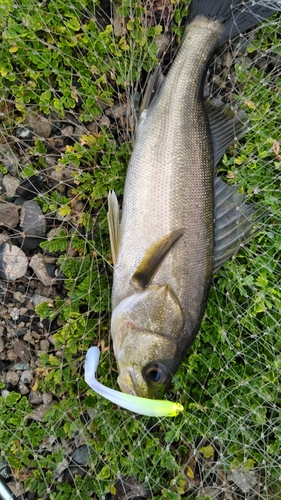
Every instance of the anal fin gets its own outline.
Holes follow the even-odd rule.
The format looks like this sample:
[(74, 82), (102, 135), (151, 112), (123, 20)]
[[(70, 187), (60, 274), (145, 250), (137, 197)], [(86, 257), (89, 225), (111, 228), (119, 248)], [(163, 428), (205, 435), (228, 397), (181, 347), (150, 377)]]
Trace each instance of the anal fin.
[(255, 205), (250, 205), (245, 203), (245, 196), (239, 193), (231, 186), (226, 183), (219, 177), (215, 177), (214, 185), (215, 199), (215, 238), (214, 261), (214, 273), (223, 265), (226, 260), (232, 256), (239, 250), (240, 246), (248, 241), (258, 232), (260, 228), (257, 224), (265, 214), (264, 209), (256, 209)]

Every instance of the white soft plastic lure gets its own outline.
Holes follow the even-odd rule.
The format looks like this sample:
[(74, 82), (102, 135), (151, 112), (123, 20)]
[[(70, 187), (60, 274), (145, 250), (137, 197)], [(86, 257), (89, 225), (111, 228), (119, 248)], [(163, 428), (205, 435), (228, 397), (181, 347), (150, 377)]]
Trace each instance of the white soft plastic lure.
[(164, 416), (168, 417), (172, 417), (177, 415), (184, 410), (183, 406), (180, 404), (165, 400), (156, 400), (138, 397), (120, 392), (109, 388), (98, 382), (95, 376), (96, 373), (100, 355), (100, 350), (96, 347), (91, 347), (87, 352), (85, 364), (85, 381), (95, 392), (114, 403), (120, 406), (136, 413), (148, 416), (160, 417)]

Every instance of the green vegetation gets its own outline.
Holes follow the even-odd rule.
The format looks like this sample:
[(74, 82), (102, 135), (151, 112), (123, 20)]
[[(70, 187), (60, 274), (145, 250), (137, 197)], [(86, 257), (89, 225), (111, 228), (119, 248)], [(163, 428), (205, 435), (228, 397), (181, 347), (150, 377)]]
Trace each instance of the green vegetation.
[[(138, 418), (94, 394), (83, 381), (83, 364), (88, 346), (102, 341), (109, 346), (111, 260), (106, 215), (106, 198), (109, 190), (114, 189), (118, 196), (122, 195), (126, 169), (132, 145), (131, 130), (127, 131), (127, 123), (98, 127), (97, 133), (86, 132), (61, 151), (55, 170), (62, 173), (66, 168), (71, 177), (70, 187), (66, 193), (55, 186), (37, 195), (46, 216), (60, 217), (61, 224), (57, 233), (41, 244), (41, 248), (57, 255), (61, 270), (65, 277), (66, 300), (58, 296), (53, 304), (41, 303), (36, 310), (42, 319), (59, 320), (62, 327), (54, 334), (55, 352), (42, 354), (34, 387), (54, 395), (55, 403), (39, 419), (25, 397), (13, 392), (0, 402), (0, 435), (1, 449), (15, 476), (23, 479), (26, 487), (43, 499), (59, 500), (105, 498), (106, 493), (116, 494), (117, 480), (129, 476), (137, 479), (154, 500), (207, 499), (208, 495), (198, 492), (195, 474), (201, 474), (204, 484), (204, 465), (215, 459), (222, 478), (230, 468), (257, 471), (264, 498), (272, 499), (279, 490), (279, 459), (281, 440), (279, 383), (281, 359), (280, 314), (281, 306), (279, 254), (281, 245), (280, 226), (280, 160), (277, 143), (280, 137), (281, 110), (280, 79), (273, 63), (281, 51), (276, 29), (277, 18), (262, 28), (247, 49), (248, 65), (235, 65), (239, 91), (237, 99), (250, 118), (252, 130), (222, 158), (220, 169), (239, 190), (268, 210), (260, 233), (216, 274), (200, 335), (173, 380), (168, 397), (185, 405), (186, 412), (173, 420)], [(99, 22), (101, 11), (95, 1), (50, 0), (39, 5), (28, 0), (1, 0), (0, 23), (2, 35), (0, 54), (0, 87), (2, 91), (3, 130), (3, 137), (12, 143), (13, 129), (32, 113), (55, 114), (57, 120), (63, 120), (70, 109), (82, 125), (99, 120), (102, 111), (120, 102), (124, 104), (144, 73), (157, 65), (157, 48), (153, 41), (163, 28), (146, 24), (146, 10), (136, 1), (133, 15), (130, 0), (124, 0), (117, 10), (127, 21), (127, 33), (115, 35), (108, 18)], [(57, 481), (57, 470), (81, 443), (87, 444), (89, 453), (85, 475), (77, 474), (69, 484)], [(39, 138), (28, 150), (33, 162), (18, 170), (22, 179), (48, 171), (44, 141)], [(104, 352), (99, 367), (100, 381), (106, 385), (117, 388), (114, 356), (111, 349)], [(187, 1), (174, 10), (174, 32), (180, 36), (182, 32), (181, 22)], [(270, 66), (253, 64), (258, 57), (271, 60)], [(9, 101), (14, 103), (13, 112), (7, 112)], [(76, 207), (81, 201), (84, 209), (77, 211)], [(3, 164), (0, 171), (7, 173)], [(61, 349), (61, 358), (55, 353)]]

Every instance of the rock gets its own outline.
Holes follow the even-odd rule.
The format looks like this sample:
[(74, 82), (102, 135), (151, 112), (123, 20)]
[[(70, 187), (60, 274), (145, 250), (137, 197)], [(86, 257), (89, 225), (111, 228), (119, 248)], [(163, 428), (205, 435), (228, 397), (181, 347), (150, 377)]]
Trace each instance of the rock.
[(15, 321), (17, 321), (19, 318), (20, 314), (20, 310), (17, 308), (16, 307), (12, 308), (9, 312), (10, 312), (10, 317)]
[(30, 403), (34, 405), (38, 405), (42, 403), (42, 393), (38, 390), (34, 391), (31, 391), (28, 398)]
[(9, 228), (14, 228), (18, 225), (19, 221), (19, 215), (17, 206), (12, 203), (0, 201), (0, 226), (5, 226)]
[(11, 339), (11, 344), (13, 348), (14, 353), (16, 354), (16, 358), (19, 358), (22, 362), (27, 364), (31, 359), (31, 355), (30, 350), (28, 346), (24, 340), (16, 339)]
[[(23, 498), (25, 494), (25, 489), (23, 483), (19, 482), (9, 481), (7, 484), (15, 498)], [(9, 498), (13, 498), (11, 497), (6, 497)]]
[(14, 131), (14, 135), (16, 136), (23, 141), (28, 141), (32, 140), (33, 136), (33, 132), (31, 127), (25, 127), (21, 125), (21, 126), (15, 128)]
[(6, 389), (4, 389), (1, 391), (1, 395), (4, 400), (5, 400), (10, 393), (10, 391)]
[(53, 186), (57, 188), (60, 192), (64, 192), (67, 185), (68, 186), (75, 186), (75, 179), (74, 175), (78, 168), (74, 165), (71, 164), (67, 166), (61, 165), (60, 165), (50, 172), (50, 176), (52, 179)]
[(50, 405), (52, 402), (53, 397), (52, 394), (48, 393), (43, 393), (42, 398), (44, 406), (45, 405)]
[(19, 375), (14, 371), (8, 371), (6, 374), (6, 384), (9, 385), (16, 386), (19, 381)]
[(0, 235), (0, 246), (3, 243), (5, 243), (9, 241), (10, 239), (10, 235), (5, 231), (3, 231)]
[(25, 370), (29, 370), (29, 365), (25, 363), (21, 362), (19, 362), (14, 364), (14, 369), (17, 370), (23, 371)]
[(38, 253), (31, 258), (30, 262), (30, 266), (33, 270), (38, 278), (45, 286), (49, 286), (53, 285), (56, 281), (56, 279), (51, 277), (48, 273), (47, 267), (46, 263), (42, 254)]
[[(86, 127), (89, 132), (94, 135), (98, 134), (99, 128), (98, 130), (98, 125), (96, 121), (92, 121), (94, 122), (89, 123)], [(107, 118), (109, 122), (110, 124), (110, 120)]]
[(34, 135), (36, 135), (42, 138), (48, 138), (50, 137), (52, 133), (52, 129), (51, 124), (47, 121), (42, 120), (35, 123), (34, 126), (33, 131), (34, 129)]
[(73, 456), (73, 460), (78, 464), (81, 465), (86, 465), (89, 453), (88, 447), (87, 445), (83, 445), (79, 447), (78, 447), (75, 452)]
[(46, 219), (41, 210), (37, 202), (31, 200), (29, 201), (25, 201), (22, 206), (21, 213), (20, 223), (22, 230), (27, 237), (44, 237), (46, 233), (47, 224)]
[(0, 353), (4, 351), (4, 342), (2, 337), (0, 337)]
[(227, 475), (229, 481), (231, 481), (236, 484), (243, 493), (247, 493), (251, 491), (253, 491), (254, 486), (257, 484), (258, 480), (258, 474), (251, 470), (245, 469), (244, 470), (242, 466), (241, 468), (233, 469), (230, 474)]
[(28, 260), (23, 251), (15, 245), (11, 245), (7, 243), (2, 243), (0, 246), (0, 276), (4, 279), (11, 280), (15, 280), (24, 276), (26, 273), (28, 266)]
[(33, 373), (32, 371), (28, 369), (29, 370), (24, 370), (21, 375), (21, 381), (25, 384), (30, 384), (30, 383), (33, 378)]
[(26, 294), (25, 296), (22, 292), (18, 291), (15, 291), (13, 294), (14, 299), (18, 302), (22, 303), (25, 302), (26, 298)]
[(3, 184), (5, 188), (6, 192), (6, 196), (9, 198), (13, 198), (16, 197), (16, 191), (20, 183), (19, 179), (9, 174), (8, 174), (4, 176), (3, 180)]
[(127, 26), (126, 19), (117, 12), (116, 7), (113, 10), (114, 13), (113, 18), (113, 25), (114, 35), (118, 37), (119, 37), (123, 36), (127, 34)]
[[(17, 133), (18, 137), (24, 140), (36, 139), (38, 136), (42, 138), (50, 138), (52, 131), (52, 125), (50, 121), (46, 117), (34, 113), (30, 113), (22, 123), (20, 127), (17, 127)], [(30, 131), (30, 134), (27, 132)]]
[(125, 116), (127, 116), (128, 110), (128, 104), (126, 103), (121, 103), (109, 108), (105, 111), (106, 115), (118, 120), (119, 119)]
[(55, 479), (59, 479), (59, 477), (63, 472), (64, 470), (68, 468), (69, 464), (69, 463), (66, 457), (64, 458), (63, 458), (62, 462), (61, 462), (57, 464), (57, 468), (54, 472), (53, 474)]
[(37, 294), (35, 294), (32, 299), (32, 302), (34, 306), (35, 307), (41, 303), (43, 302), (47, 302), (47, 303), (52, 305), (53, 303), (52, 299), (48, 298), (48, 297)]
[(21, 395), (26, 395), (30, 392), (30, 388), (23, 382), (20, 379), (18, 386), (19, 391)]
[(107, 116), (103, 114), (101, 118), (99, 124), (100, 122), (100, 125), (105, 127), (108, 128), (110, 127), (110, 120)]
[(27, 419), (31, 419), (37, 421), (42, 421), (44, 418), (46, 413), (51, 409), (51, 405), (40, 404), (37, 408), (34, 409), (31, 413), (26, 416)]
[(16, 193), (23, 198), (27, 200), (29, 200), (33, 198), (38, 195), (38, 194), (42, 189), (44, 185), (43, 176), (36, 176), (34, 175), (29, 178), (25, 180), (20, 184), (16, 190)]
[(50, 342), (46, 339), (44, 339), (40, 341), (40, 350), (43, 352), (48, 352), (50, 344)]
[(62, 136), (73, 137), (74, 131), (74, 129), (72, 125), (69, 125), (61, 129), (61, 134), (64, 135)]
[(18, 160), (10, 149), (4, 147), (7, 145), (1, 144), (1, 152), (0, 150), (1, 159), (0, 157), (1, 162), (11, 175), (16, 175), (17, 173), (18, 164)]

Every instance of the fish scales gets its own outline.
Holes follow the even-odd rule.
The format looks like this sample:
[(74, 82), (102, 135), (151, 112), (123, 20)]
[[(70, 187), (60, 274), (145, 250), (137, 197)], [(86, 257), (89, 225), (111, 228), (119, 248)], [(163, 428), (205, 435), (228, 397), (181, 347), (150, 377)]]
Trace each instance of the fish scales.
[(161, 90), (150, 108), (144, 112), (138, 127), (134, 149), (128, 169), (123, 202), (121, 232), (122, 236), (119, 257), (115, 269), (112, 303), (113, 310), (120, 301), (135, 292), (130, 279), (152, 243), (170, 233), (177, 228), (183, 228), (183, 235), (165, 258), (151, 282), (155, 284), (169, 283), (179, 300), (184, 317), (184, 329), (174, 334), (176, 343), (180, 337), (185, 343), (186, 349), (192, 341), (203, 315), (212, 277), (213, 257), (213, 149), (198, 82), (203, 80), (212, 54), (217, 45), (218, 36), (222, 25), (200, 16), (188, 27), (181, 47)]
[[(185, 31), (181, 47), (164, 81), (160, 85), (152, 101), (143, 111), (138, 124), (135, 144), (127, 172), (120, 226), (117, 200), (113, 192), (109, 196), (109, 225), (114, 265), (111, 331), (119, 374), (118, 381), (121, 391), (144, 397), (161, 397), (168, 381), (176, 371), (198, 331), (205, 309), (214, 271), (239, 249), (240, 243), (247, 241), (256, 231), (254, 218), (255, 210), (245, 203), (245, 198), (215, 175), (215, 165), (234, 138), (242, 133), (242, 115), (235, 116), (226, 106), (203, 103), (203, 85), (209, 64), (217, 48), (242, 28), (247, 29), (274, 12), (272, 8), (248, 1), (230, 0), (194, 0), (191, 4), (191, 17)], [(243, 4), (250, 8), (241, 10)]]
[[(197, 82), (202, 80), (217, 41), (221, 28), (220, 24), (212, 22), (205, 18), (196, 18), (187, 31), (178, 55), (167, 77), (164, 85), (151, 108), (147, 110), (138, 127), (134, 149), (128, 169), (125, 187), (121, 226), (122, 236), (119, 259), (115, 268), (115, 274), (112, 304), (114, 308), (122, 299), (133, 291), (130, 279), (152, 242), (168, 234), (176, 228), (184, 228), (183, 236), (166, 257), (153, 280), (156, 283), (169, 281), (178, 297), (187, 304), (194, 299), (198, 305), (198, 294), (205, 303), (206, 285), (211, 280), (213, 252), (213, 150), (209, 131)], [(183, 275), (183, 268), (189, 273), (188, 280)], [(190, 52), (194, 55), (186, 60), (186, 54)], [(174, 103), (174, 93), (178, 97)], [(198, 268), (203, 271), (198, 274)]]

